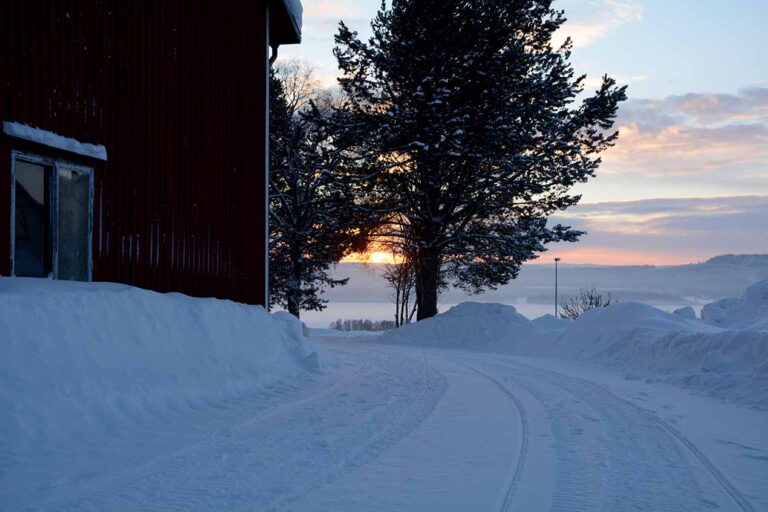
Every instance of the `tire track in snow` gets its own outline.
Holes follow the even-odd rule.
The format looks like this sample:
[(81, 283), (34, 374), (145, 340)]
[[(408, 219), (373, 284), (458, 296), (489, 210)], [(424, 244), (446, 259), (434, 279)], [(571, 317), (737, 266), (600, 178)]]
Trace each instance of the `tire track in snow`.
[(755, 512), (755, 510), (748, 501), (706, 455), (691, 441), (676, 429), (660, 418), (651, 412), (627, 400), (621, 398), (611, 392), (600, 386), (594, 384), (598, 390), (606, 395), (626, 404), (651, 421), (655, 423), (669, 435), (677, 440), (702, 466), (718, 484), (723, 490), (743, 512)]
[(180, 510), (264, 510), (289, 507), (291, 502), (372, 460), (429, 416), (445, 390), (445, 378), (427, 364), (426, 358), (405, 357), (401, 354), (368, 354), (367, 363), (343, 385), (314, 394), (296, 406), (295, 402), (277, 406), (281, 413), (269, 412), (250, 421), (240, 422), (210, 440), (201, 442), (138, 471), (128, 470), (117, 477), (68, 495), (58, 494), (48, 507), (57, 510), (124, 510), (147, 509)]
[(691, 441), (679, 431), (653, 413), (630, 401), (620, 397), (596, 383), (578, 377), (568, 376), (559, 373), (516, 361), (505, 360), (501, 362), (497, 359), (489, 360), (484, 356), (477, 355), (476, 358), (496, 366), (505, 367), (511, 370), (519, 370), (523, 369), (538, 375), (546, 375), (560, 381), (560, 385), (563, 389), (567, 389), (567, 385), (561, 381), (567, 380), (576, 381), (596, 394), (601, 395), (606, 403), (612, 401), (619, 402), (652, 423), (669, 437), (683, 452), (688, 454), (688, 458), (697, 461), (699, 465), (710, 478), (714, 480), (727, 497), (743, 512), (755, 512), (755, 510), (746, 498), (728, 479), (710, 459)]
[[(334, 480), (340, 475), (348, 473), (374, 459), (388, 447), (414, 429), (423, 419), (420, 414), (415, 414), (409, 408), (405, 408), (383, 428), (373, 435), (370, 440), (345, 459), (335, 465), (330, 472), (334, 477), (325, 483), (329, 483)], [(430, 400), (430, 394), (436, 392), (441, 396), (443, 391), (435, 388), (434, 380), (430, 375), (430, 369), (425, 354), (422, 350), (422, 361), (424, 376), (424, 387), (419, 396), (413, 400), (413, 404), (418, 404), (416, 411), (421, 413), (432, 410), (436, 404), (436, 400)], [(311, 492), (312, 488), (305, 488), (300, 492), (287, 496), (281, 497), (269, 504), (269, 511), (277, 511), (282, 507)]]
[[(191, 445), (158, 456), (133, 466), (118, 473), (114, 473), (101, 478), (76, 484), (63, 491), (47, 496), (33, 505), (34, 509), (45, 509), (51, 505), (77, 499), (82, 496), (97, 495), (112, 487), (125, 484), (166, 464), (173, 463), (175, 459), (189, 456), (210, 446), (219, 443), (248, 428), (254, 428), (261, 424), (280, 416), (310, 405), (349, 386), (369, 364), (369, 360), (365, 360), (354, 369), (344, 374), (331, 385), (287, 403), (279, 403), (273, 407), (268, 407), (255, 415), (230, 427), (218, 430)], [(280, 382), (259, 391), (252, 400), (258, 404), (263, 400), (268, 403), (278, 399), (289, 393), (279, 391), (287, 383)]]
[(506, 512), (510, 510), (511, 503), (517, 486), (522, 474), (528, 452), (529, 425), (527, 415), (523, 406), (519, 399), (505, 386), (496, 378), (483, 372), (472, 366), (458, 361), (454, 361), (490, 381), (510, 400), (516, 409), (518, 414), (521, 435), (520, 440), (519, 454), (511, 477), (506, 487), (499, 509), (502, 512)]

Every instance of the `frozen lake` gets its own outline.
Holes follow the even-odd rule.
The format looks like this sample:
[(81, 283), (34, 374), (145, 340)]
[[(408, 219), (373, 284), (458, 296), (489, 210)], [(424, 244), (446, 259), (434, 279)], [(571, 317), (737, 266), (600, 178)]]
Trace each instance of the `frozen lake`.
[[(382, 320), (393, 320), (394, 314), (394, 305), (390, 302), (331, 302), (325, 311), (306, 311), (301, 313), (301, 320), (310, 327), (325, 328), (332, 322), (338, 319), (359, 319)], [(547, 314), (554, 314), (554, 304), (529, 303), (526, 299), (518, 299), (504, 302), (515, 307), (518, 312), (531, 319)], [(690, 305), (699, 313), (704, 303), (691, 302), (669, 303), (651, 303), (651, 305), (670, 312), (680, 307)], [(457, 303), (440, 302), (439, 312), (445, 312)], [(498, 302), (485, 299), (481, 296), (466, 299), (478, 302)]]
[[(703, 263), (671, 266), (618, 266), (610, 267), (561, 265), (559, 272), (559, 295), (561, 299), (575, 295), (583, 288), (595, 288), (621, 302), (642, 302), (670, 312), (682, 306), (691, 306), (698, 311), (706, 304), (723, 298), (740, 296), (749, 285), (768, 278), (768, 255), (748, 256), (721, 256)], [(324, 297), (329, 301), (328, 308), (321, 312), (302, 312), (302, 320), (311, 327), (327, 327), (331, 321), (349, 319), (389, 320), (394, 318), (394, 306), (391, 299), (392, 292), (380, 275), (382, 267), (372, 264), (341, 263), (334, 268), (333, 277), (350, 279), (347, 285), (328, 290)], [(468, 301), (495, 303), (513, 305), (522, 314), (532, 319), (547, 313), (554, 313), (554, 268), (549, 265), (524, 265), (517, 278), (506, 285), (479, 295), (470, 295), (460, 290), (450, 289), (441, 294), (440, 311), (445, 312), (453, 305)]]

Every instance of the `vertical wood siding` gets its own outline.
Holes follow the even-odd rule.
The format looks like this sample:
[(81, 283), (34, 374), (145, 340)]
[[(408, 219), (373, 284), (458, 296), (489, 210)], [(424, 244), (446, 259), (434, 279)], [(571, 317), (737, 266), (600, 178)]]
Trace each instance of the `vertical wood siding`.
[[(210, 296), (263, 304), (265, 284), (265, 166), (267, 19), (264, 1), (228, 0), (221, 2), (191, 2), (184, 0), (8, 0), (0, 3), (0, 119), (28, 124), (86, 142), (106, 145), (108, 162), (86, 162), (95, 168), (93, 259), (94, 280), (117, 281), (160, 291), (177, 291), (198, 296)], [(10, 148), (21, 144), (3, 135), (0, 147), (0, 274), (9, 274), (10, 210)]]

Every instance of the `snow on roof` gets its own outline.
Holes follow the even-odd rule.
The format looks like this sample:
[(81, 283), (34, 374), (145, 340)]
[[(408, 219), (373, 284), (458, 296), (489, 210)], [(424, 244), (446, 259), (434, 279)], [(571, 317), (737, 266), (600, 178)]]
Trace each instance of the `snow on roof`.
[(286, 9), (293, 20), (299, 33), (301, 33), (302, 27), (302, 22), (303, 8), (300, 0), (283, 0)]
[(105, 161), (107, 160), (107, 152), (104, 146), (80, 142), (72, 138), (62, 136), (55, 133), (16, 122), (3, 122), (3, 132), (7, 135), (80, 155)]
[(271, 3), (275, 7), (270, 14), (270, 44), (274, 46), (282, 44), (295, 44), (301, 41), (302, 20), (303, 8), (300, 0), (276, 0)]

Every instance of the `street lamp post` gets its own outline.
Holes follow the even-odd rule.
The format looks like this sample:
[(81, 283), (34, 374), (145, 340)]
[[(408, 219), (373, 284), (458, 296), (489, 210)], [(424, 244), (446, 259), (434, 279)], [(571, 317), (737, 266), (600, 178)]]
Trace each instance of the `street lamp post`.
[(555, 265), (555, 318), (558, 318), (558, 262), (562, 259), (558, 257), (556, 257), (555, 259), (554, 257)]

